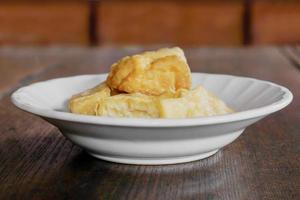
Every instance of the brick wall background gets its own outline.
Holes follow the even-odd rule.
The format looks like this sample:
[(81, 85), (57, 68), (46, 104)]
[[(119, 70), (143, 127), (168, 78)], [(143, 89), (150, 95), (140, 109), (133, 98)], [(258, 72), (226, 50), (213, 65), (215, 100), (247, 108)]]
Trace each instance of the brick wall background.
[(231, 46), (277, 44), (293, 44), (300, 43), (300, 0), (294, 0), (176, 0), (167, 0), (163, 1), (155, 0), (110, 0), (90, 1), (68, 0), (1, 0), (0, 5), (0, 45), (112, 45), (157, 44), (165, 43), (186, 46)]

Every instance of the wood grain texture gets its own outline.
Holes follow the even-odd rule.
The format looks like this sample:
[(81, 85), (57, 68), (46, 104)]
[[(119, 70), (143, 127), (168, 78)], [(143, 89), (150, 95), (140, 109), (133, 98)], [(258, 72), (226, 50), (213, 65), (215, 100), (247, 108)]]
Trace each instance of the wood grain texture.
[(300, 47), (295, 46), (293, 47), (286, 46), (286, 47), (281, 48), (282, 53), (289, 59), (292, 64), (292, 65), (296, 66), (300, 71)]
[(286, 1), (274, 0), (269, 1), (253, 0), (251, 4), (251, 11), (252, 9), (251, 18), (251, 36), (253, 44), (296, 44), (300, 42), (300, 1), (290, 0)]
[(299, 69), (300, 69), (300, 46), (297, 46), (295, 49), (295, 59), (294, 57), (295, 62)]
[[(26, 48), (22, 50), (17, 49), (12, 47), (0, 48), (0, 99), (5, 93), (9, 92), (19, 86), (33, 81), (35, 77), (53, 67), (59, 66), (65, 57), (71, 59), (72, 55), (77, 55), (79, 54), (82, 58), (82, 53), (78, 53), (74, 47), (72, 51), (64, 52), (65, 48), (52, 48), (48, 51), (41, 51), (35, 48)], [(75, 63), (79, 61), (78, 59), (74, 58)], [(64, 56), (59, 55), (64, 53)]]
[(243, 41), (242, 24), (243, 6), (243, 2), (239, 0), (222, 2), (222, 1), (159, 1), (114, 1), (100, 1), (98, 8), (98, 39), (101, 44), (152, 44), (167, 43), (193, 46), (200, 45), (241, 45)]
[(8, 2), (0, 4), (0, 44), (37, 45), (44, 45), (57, 44), (72, 45), (77, 44), (84, 45), (88, 45), (88, 2), (59, 2), (55, 1), (49, 2), (14, 2), (12, 3)]
[[(300, 162), (299, 158), (300, 124), (300, 115), (297, 111), (300, 107), (300, 72), (278, 48), (218, 49), (214, 48), (206, 49), (191, 48), (186, 50), (188, 60), (193, 71), (249, 76), (273, 81), (286, 86), (290, 88), (294, 94), (294, 102), (284, 110), (270, 116), (246, 129), (243, 135), (215, 155), (205, 160), (178, 165), (158, 166), (135, 166), (114, 164), (92, 158), (78, 147), (73, 145), (61, 135), (58, 129), (38, 117), (32, 115), (16, 109), (10, 102), (8, 97), (4, 97), (0, 102), (0, 199), (171, 199), (224, 199), (228, 200), (243, 199), (300, 199)], [(125, 55), (141, 51), (143, 48), (103, 48), (101, 49), (37, 49), (36, 52), (43, 52), (50, 57), (39, 57), (40, 61), (46, 63), (55, 60), (46, 70), (31, 78), (27, 83), (39, 80), (78, 74), (98, 73), (108, 71), (108, 66), (117, 59)]]
[(15, 87), (26, 77), (40, 72), (40, 71), (46, 67), (46, 66), (38, 62), (34, 59), (32, 55), (29, 57), (24, 56), (24, 53), (19, 54), (13, 53), (6, 49), (1, 49), (0, 52), (0, 72), (1, 76), (0, 81), (0, 99), (4, 94), (4, 93)]

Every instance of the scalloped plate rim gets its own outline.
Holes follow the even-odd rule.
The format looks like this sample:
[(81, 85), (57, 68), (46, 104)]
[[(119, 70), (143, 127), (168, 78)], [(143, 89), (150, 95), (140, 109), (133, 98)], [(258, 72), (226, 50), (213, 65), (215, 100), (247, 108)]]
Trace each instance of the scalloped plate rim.
[(284, 108), (292, 101), (293, 95), (291, 91), (285, 87), (269, 81), (260, 80), (255, 78), (246, 77), (223, 74), (201, 73), (192, 73), (192, 76), (202, 75), (211, 76), (225, 76), (229, 78), (238, 78), (247, 79), (253, 81), (258, 81), (262, 83), (265, 83), (278, 88), (284, 93), (281, 99), (271, 104), (261, 107), (247, 110), (230, 114), (207, 117), (200, 117), (180, 119), (157, 119), (135, 118), (106, 117), (104, 116), (92, 116), (82, 115), (58, 111), (51, 109), (41, 108), (27, 104), (27, 103), (19, 98), (22, 93), (31, 87), (41, 84), (48, 84), (54, 81), (65, 79), (69, 79), (85, 77), (91, 77), (104, 76), (108, 74), (91, 74), (63, 77), (52, 79), (31, 84), (20, 88), (11, 95), (11, 99), (14, 105), (21, 109), (34, 114), (47, 118), (82, 123), (116, 126), (137, 127), (178, 127), (193, 126), (217, 124), (225, 123), (244, 120), (268, 115)]

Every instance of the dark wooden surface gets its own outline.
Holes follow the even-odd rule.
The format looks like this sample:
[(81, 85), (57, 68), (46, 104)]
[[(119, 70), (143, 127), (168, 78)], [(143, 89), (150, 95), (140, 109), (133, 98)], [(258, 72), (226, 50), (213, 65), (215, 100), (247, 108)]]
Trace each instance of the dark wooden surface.
[(64, 76), (106, 72), (111, 63), (122, 56), (142, 50), (141, 48), (114, 48), (108, 47), (93, 49), (68, 49), (58, 48), (42, 49), (26, 48), (22, 49), (10, 48), (0, 48), (0, 199), (164, 199), (224, 199), (228, 200), (255, 199), (300, 199), (300, 90), (300, 74), (299, 67), (300, 49), (295, 47), (271, 48), (248, 48), (244, 49), (234, 48), (223, 49), (213, 48), (202, 48), (186, 49), (187, 58), (193, 71), (216, 73), (222, 73), (253, 77), (272, 81), (287, 86), (294, 94), (294, 101), (285, 109), (268, 117), (246, 129), (244, 133), (235, 141), (210, 158), (195, 162), (177, 165), (157, 166), (135, 166), (110, 163), (92, 158), (81, 149), (65, 139), (57, 128), (37, 117), (19, 110), (12, 105), (9, 98), (10, 92), (19, 87), (37, 81)]

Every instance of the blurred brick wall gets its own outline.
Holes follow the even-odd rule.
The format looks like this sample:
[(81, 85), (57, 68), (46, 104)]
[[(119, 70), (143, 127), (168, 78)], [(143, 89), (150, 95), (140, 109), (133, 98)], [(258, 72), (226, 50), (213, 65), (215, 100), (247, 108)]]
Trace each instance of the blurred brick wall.
[(237, 46), (245, 44), (259, 45), (264, 44), (295, 44), (300, 42), (300, 0), (180, 0), (101, 0), (97, 1), (79, 0), (0, 0), (0, 45), (94, 45), (119, 44), (123, 45), (130, 44), (153, 44), (164, 43), (191, 46), (205, 45), (224, 46)]
[(113, 0), (111, 1), (104, 1), (98, 5), (98, 38), (101, 38), (101, 42), (110, 44), (113, 43), (119, 43), (123, 44), (130, 43), (140, 43), (144, 44), (159, 43), (174, 43), (184, 45), (241, 45), (243, 42), (242, 23), (243, 9), (243, 1), (154, 1), (131, 1)]
[(0, 45), (7, 44), (39, 45), (56, 44), (72, 44), (85, 45), (89, 44), (88, 31), (89, 11), (87, 3), (83, 3), (76, 1), (61, 2), (51, 1), (47, 1), (43, 2), (39, 1), (16, 1), (10, 2), (8, 1), (0, 4)]
[(252, 43), (257, 44), (287, 44), (300, 43), (300, 0), (279, 0), (275, 1), (269, 0), (257, 0), (252, 2), (251, 7), (251, 33)]

